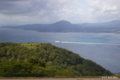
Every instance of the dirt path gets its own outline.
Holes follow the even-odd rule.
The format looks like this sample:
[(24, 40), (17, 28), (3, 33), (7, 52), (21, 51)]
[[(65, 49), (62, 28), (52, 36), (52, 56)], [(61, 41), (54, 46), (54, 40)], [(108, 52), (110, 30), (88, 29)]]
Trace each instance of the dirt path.
[(41, 79), (0, 79), (1, 80), (120, 80), (120, 79), (116, 78), (118, 79), (108, 79), (96, 78), (80, 78), (82, 79), (78, 78), (45, 78)]

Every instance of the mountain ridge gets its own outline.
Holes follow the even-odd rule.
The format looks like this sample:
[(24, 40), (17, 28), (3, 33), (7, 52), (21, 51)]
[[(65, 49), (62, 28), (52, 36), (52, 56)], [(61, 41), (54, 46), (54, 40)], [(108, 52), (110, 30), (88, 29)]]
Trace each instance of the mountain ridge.
[(70, 22), (63, 20), (50, 24), (33, 24), (27, 25), (13, 26), (4, 26), (1, 28), (9, 28), (20, 29), (29, 30), (33, 30), (41, 32), (75, 32), (90, 33), (120, 33), (120, 20), (116, 20), (108, 22), (102, 23), (89, 23), (75, 24), (71, 24)]

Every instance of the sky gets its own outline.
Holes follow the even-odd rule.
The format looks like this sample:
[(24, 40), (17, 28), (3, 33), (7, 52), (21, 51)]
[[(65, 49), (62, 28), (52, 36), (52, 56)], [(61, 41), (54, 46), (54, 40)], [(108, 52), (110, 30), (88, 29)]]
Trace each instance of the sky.
[(84, 23), (89, 22), (87, 23), (105, 22), (111, 21), (114, 20), (120, 20), (120, 0), (0, 0), (0, 26), (13, 25), (18, 25), (35, 24), (49, 24), (54, 23), (61, 20), (65, 20), (70, 22), (71, 23), (75, 24)]

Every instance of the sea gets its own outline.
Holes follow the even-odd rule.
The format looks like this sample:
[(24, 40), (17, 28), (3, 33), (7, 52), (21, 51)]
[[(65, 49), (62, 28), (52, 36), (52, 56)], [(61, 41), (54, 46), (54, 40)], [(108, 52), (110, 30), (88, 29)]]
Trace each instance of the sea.
[[(112, 73), (116, 74), (120, 73), (120, 34), (114, 34), (96, 33), (68, 33), (50, 32), (39, 32), (30, 30), (14, 29), (4, 28), (0, 28), (0, 42), (6, 42), (23, 43), (33, 42), (42, 43), (50, 43), (55, 46), (67, 49), (75, 53), (80, 55), (82, 57), (86, 59), (89, 59), (95, 62), (100, 65), (106, 69), (111, 71)], [(57, 41), (59, 42), (54, 42)]]

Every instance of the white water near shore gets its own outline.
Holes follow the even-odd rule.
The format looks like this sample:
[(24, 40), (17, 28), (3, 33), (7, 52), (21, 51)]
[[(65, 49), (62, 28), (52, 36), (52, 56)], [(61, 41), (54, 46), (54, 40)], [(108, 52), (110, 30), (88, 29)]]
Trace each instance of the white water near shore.
[(67, 43), (80, 44), (97, 44), (101, 45), (99, 44), (104, 45), (120, 45), (120, 44), (114, 44), (102, 43), (94, 43), (82, 42), (73, 42), (65, 41), (61, 41), (61, 43)]

